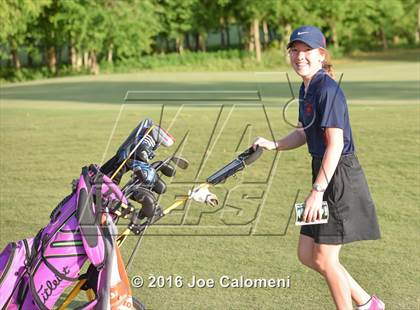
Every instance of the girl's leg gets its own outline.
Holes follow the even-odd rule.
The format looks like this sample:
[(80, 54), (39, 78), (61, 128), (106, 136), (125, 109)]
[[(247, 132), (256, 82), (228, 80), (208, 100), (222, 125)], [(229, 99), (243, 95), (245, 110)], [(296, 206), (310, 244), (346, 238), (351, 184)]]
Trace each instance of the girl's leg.
[(339, 262), (339, 256), (341, 245), (318, 244), (314, 244), (313, 261), (315, 269), (323, 275), (326, 280), (333, 298), (336, 305), (337, 309), (342, 310), (340, 309), (347, 310), (352, 309), (352, 300), (350, 283), (346, 273)]
[(300, 262), (308, 267), (317, 271), (314, 266), (313, 261), (314, 239), (308, 236), (301, 234), (300, 235), (298, 246), (298, 257)]
[(371, 296), (355, 281), (345, 268), (341, 264), (341, 267), (345, 273), (349, 282), (351, 291), (351, 296), (356, 305), (362, 305), (366, 303), (370, 300)]
[[(301, 234), (300, 237), (298, 247), (298, 257), (301, 263), (314, 270), (322, 274), (321, 270), (318, 270), (314, 263), (313, 259), (313, 255), (315, 242), (313, 238)], [(350, 286), (351, 296), (354, 301), (357, 305), (361, 305), (366, 303), (370, 299), (370, 295), (354, 280), (344, 267), (340, 263), (340, 265), (346, 276), (348, 280)]]

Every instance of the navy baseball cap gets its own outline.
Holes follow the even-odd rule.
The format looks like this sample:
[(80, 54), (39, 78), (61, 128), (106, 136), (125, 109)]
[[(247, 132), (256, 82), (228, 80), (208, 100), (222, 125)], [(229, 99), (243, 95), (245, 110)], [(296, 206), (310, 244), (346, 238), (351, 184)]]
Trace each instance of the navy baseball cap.
[(316, 27), (312, 26), (302, 26), (294, 30), (290, 37), (289, 44), (288, 42), (287, 48), (290, 48), (293, 43), (297, 41), (300, 41), (306, 44), (312, 48), (326, 48), (326, 41), (324, 36), (321, 30)]

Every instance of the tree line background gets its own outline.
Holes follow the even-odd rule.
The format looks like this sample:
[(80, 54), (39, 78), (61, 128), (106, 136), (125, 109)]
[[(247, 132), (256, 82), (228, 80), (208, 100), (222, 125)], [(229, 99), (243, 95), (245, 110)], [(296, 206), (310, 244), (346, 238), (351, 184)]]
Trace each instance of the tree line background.
[(181, 57), (186, 54), (208, 55), (215, 51), (235, 51), (230, 53), (220, 54), (226, 58), (247, 55), (257, 63), (264, 62), (265, 51), (272, 49), (281, 50), (286, 59), (285, 47), (293, 28), (305, 24), (316, 25), (324, 31), (329, 47), (333, 53), (340, 55), (357, 50), (368, 50), (387, 49), (391, 46), (417, 46), (420, 41), (420, 6), (418, 0), (325, 0), (309, 1), (287, 0), (0, 0), (0, 50), (2, 77), (7, 79), (17, 75), (24, 69), (33, 70), (41, 68), (46, 75), (81, 73), (98, 73), (100, 68), (117, 66), (124, 63), (153, 63), (154, 57), (171, 54)]

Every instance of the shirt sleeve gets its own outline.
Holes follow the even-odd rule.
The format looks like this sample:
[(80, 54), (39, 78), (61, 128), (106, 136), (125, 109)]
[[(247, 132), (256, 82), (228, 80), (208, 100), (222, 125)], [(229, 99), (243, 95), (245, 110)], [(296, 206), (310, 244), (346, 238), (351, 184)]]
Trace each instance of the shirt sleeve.
[(347, 107), (346, 100), (342, 91), (338, 85), (327, 88), (321, 92), (319, 104), (319, 115), (321, 119), (321, 128), (340, 128), (344, 130), (346, 127), (346, 121)]

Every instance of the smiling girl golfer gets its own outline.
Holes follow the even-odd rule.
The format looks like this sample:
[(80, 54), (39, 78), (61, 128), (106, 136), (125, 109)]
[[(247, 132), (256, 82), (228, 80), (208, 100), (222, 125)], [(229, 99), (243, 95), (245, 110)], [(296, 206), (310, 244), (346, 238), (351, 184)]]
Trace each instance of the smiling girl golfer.
[(352, 298), (359, 309), (385, 309), (384, 303), (375, 296), (370, 296), (350, 275), (338, 260), (342, 244), (360, 240), (372, 240), (381, 238), (374, 206), (363, 171), (356, 157), (346, 100), (342, 90), (333, 78), (324, 36), (318, 28), (311, 26), (304, 26), (297, 29), (292, 33), (288, 47), (291, 63), (295, 71), (303, 80), (299, 95), (299, 117), (298, 128), (285, 137), (277, 141), (272, 141), (259, 137), (252, 143), (270, 150), (276, 149), (280, 151), (297, 148), (306, 143), (312, 158), (313, 187), (305, 202), (304, 221), (311, 222), (320, 218), (322, 201), (327, 201), (330, 212), (329, 223), (323, 224), (302, 226), (298, 248), (298, 257), (303, 264), (318, 272), (325, 278), (337, 308), (347, 310), (352, 309)]

